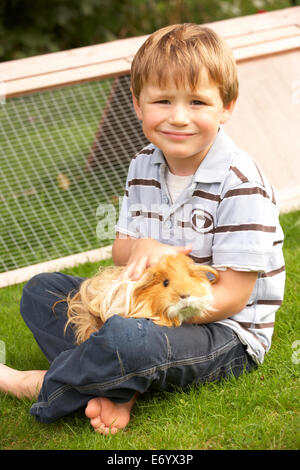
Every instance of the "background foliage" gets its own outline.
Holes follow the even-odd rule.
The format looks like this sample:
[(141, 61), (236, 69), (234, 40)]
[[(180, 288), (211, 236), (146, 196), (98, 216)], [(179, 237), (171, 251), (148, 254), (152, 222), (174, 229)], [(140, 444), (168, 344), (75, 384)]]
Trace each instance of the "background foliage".
[(3, 61), (96, 44), (117, 39), (147, 34), (165, 25), (180, 22), (189, 22), (204, 23), (239, 16), (253, 14), (259, 11), (269, 11), (288, 7), (299, 4), (299, 0), (0, 0), (0, 60)]

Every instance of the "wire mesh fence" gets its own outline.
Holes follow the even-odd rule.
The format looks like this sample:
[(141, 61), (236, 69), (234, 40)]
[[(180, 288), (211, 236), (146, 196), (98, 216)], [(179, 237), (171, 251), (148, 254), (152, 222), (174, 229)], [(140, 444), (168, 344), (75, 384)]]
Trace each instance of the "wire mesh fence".
[(96, 233), (97, 219), (97, 209), (100, 204), (108, 204), (117, 210), (110, 215), (115, 218), (119, 208), (119, 198), (123, 195), (126, 176), (129, 162), (136, 152), (146, 144), (141, 128), (132, 108), (129, 76), (123, 76), (116, 79), (101, 80), (8, 99), (0, 107), (0, 273), (108, 245), (112, 239), (99, 238)]

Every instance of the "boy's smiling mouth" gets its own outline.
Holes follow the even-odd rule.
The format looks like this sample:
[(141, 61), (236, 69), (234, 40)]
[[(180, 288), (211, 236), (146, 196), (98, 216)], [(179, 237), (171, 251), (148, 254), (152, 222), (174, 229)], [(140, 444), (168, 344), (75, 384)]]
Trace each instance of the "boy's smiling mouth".
[(183, 140), (189, 137), (191, 137), (195, 135), (197, 133), (189, 132), (170, 131), (166, 131), (162, 130), (159, 132), (161, 133), (167, 137), (168, 137), (174, 140)]

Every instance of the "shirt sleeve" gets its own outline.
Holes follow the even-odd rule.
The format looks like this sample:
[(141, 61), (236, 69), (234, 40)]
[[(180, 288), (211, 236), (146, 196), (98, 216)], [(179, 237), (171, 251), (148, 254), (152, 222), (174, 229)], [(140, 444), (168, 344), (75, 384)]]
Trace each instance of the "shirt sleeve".
[(135, 160), (132, 160), (129, 166), (126, 182), (125, 188), (125, 192), (123, 197), (120, 211), (119, 216), (117, 223), (115, 227), (116, 232), (136, 238), (139, 238), (139, 232), (136, 226), (136, 220), (131, 215), (132, 202), (130, 199), (130, 191), (129, 182), (134, 178), (135, 168)]
[(212, 250), (213, 262), (213, 266), (221, 268), (228, 267), (238, 270), (247, 271), (265, 271), (273, 246), (279, 224), (278, 219), (279, 212), (272, 194), (268, 194), (264, 187), (256, 183), (246, 182), (228, 190), (222, 198), (218, 208)]

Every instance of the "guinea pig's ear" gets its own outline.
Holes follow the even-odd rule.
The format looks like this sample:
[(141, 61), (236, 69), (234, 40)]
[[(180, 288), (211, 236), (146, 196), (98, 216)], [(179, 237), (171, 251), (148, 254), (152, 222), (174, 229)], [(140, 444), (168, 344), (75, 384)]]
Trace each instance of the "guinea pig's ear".
[(142, 275), (141, 278), (137, 281), (137, 285), (145, 287), (152, 283), (155, 277), (155, 272), (150, 268), (151, 269), (147, 269)]
[(193, 266), (191, 268), (193, 272), (197, 275), (202, 276), (206, 273), (211, 273), (214, 275), (214, 279), (212, 280), (211, 281), (212, 284), (216, 282), (219, 278), (219, 272), (210, 266), (205, 265), (201, 265), (193, 264)]

